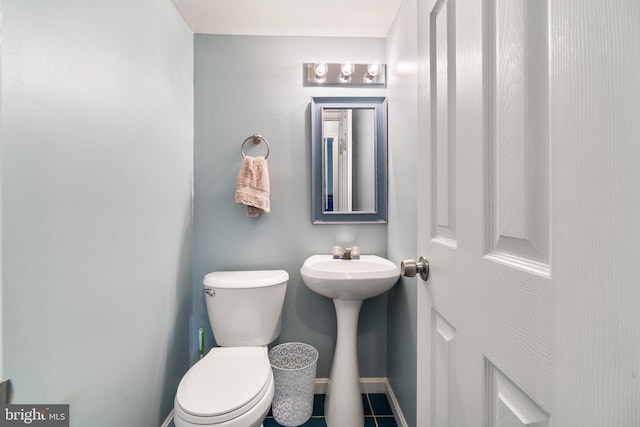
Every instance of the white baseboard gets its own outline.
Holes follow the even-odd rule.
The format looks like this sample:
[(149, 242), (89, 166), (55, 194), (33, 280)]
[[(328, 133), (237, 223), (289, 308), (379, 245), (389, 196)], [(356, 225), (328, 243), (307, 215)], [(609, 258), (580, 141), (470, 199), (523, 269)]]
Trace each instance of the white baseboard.
[(170, 413), (160, 427), (168, 427), (172, 421), (173, 420), (174, 410), (172, 409)]
[(397, 424), (401, 427), (408, 427), (408, 424), (401, 409), (398, 401), (389, 382), (387, 378), (384, 378), (385, 385), (386, 389), (386, 394)]
[(315, 379), (314, 388), (314, 394), (326, 394), (326, 392), (327, 386), (329, 381), (328, 378), (317, 378)]
[(360, 389), (361, 393), (373, 394), (376, 393), (386, 393), (386, 386), (385, 384), (386, 378), (360, 378)]

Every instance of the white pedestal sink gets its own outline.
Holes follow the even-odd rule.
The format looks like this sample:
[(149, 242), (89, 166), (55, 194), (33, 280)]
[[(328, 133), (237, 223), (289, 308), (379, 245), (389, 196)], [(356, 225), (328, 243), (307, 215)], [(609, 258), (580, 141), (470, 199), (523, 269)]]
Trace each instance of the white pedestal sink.
[(306, 260), (301, 269), (301, 275), (306, 285), (315, 292), (326, 297), (332, 298), (335, 306), (337, 319), (337, 339), (325, 401), (325, 418), (328, 427), (362, 427), (364, 423), (362, 400), (359, 385), (359, 374), (357, 354), (357, 334), (359, 313), (363, 300), (379, 295), (389, 290), (398, 280), (400, 273), (399, 268), (389, 260), (373, 255), (363, 255), (358, 259), (347, 260), (335, 259), (330, 255), (313, 255)]

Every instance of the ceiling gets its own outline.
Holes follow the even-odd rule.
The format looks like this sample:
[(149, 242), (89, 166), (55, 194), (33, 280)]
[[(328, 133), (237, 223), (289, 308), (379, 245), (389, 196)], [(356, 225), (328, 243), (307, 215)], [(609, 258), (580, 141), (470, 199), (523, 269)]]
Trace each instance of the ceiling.
[(172, 0), (193, 32), (207, 34), (305, 36), (358, 37), (386, 37), (398, 10), (401, 0)]

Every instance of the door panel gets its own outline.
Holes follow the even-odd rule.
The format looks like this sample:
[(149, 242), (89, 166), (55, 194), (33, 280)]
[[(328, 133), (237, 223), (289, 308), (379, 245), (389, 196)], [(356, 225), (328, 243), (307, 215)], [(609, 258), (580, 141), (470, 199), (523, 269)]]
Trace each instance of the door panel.
[(432, 268), (429, 283), (419, 282), (419, 372), (419, 384), (425, 380), (429, 386), (419, 385), (419, 399), (428, 402), (427, 408), (419, 411), (420, 425), (443, 426), (474, 426), (483, 424), (504, 427), (524, 425), (544, 426), (549, 420), (551, 396), (551, 350), (552, 300), (550, 266), (549, 160), (546, 2), (538, 0), (429, 0), (428, 36), (428, 78), (420, 84), (429, 102), (429, 137), (423, 152), (429, 158), (430, 172), (420, 171), (426, 191), (421, 194), (419, 220), (431, 226), (420, 227), (419, 252), (428, 256)]
[(431, 147), (432, 192), (431, 202), (433, 211), (432, 235), (439, 239), (440, 243), (456, 247), (456, 217), (455, 164), (456, 160), (455, 141), (455, 115), (456, 111), (455, 86), (456, 81), (455, 66), (455, 30), (456, 26), (455, 15), (455, 0), (440, 0), (435, 6), (431, 14), (431, 54), (432, 115), (431, 119), (432, 127), (432, 138), (434, 142)]
[(456, 330), (434, 310), (432, 324), (435, 328), (432, 332), (433, 342), (433, 365), (431, 370), (434, 376), (433, 381), (432, 405), (433, 409), (432, 425), (437, 426), (454, 426), (455, 416), (458, 410), (454, 393), (456, 389)]
[(486, 370), (487, 374), (486, 382), (488, 389), (487, 388), (488, 427), (549, 427), (549, 415), (543, 410), (523, 391), (506, 377), (502, 372), (489, 362), (487, 362)]
[(538, 270), (542, 274), (549, 276), (550, 249), (549, 181), (548, 104), (548, 63), (547, 10), (546, 1), (532, 0), (487, 0), (483, 48), (485, 55), (485, 103), (487, 158), (487, 184), (488, 222), (487, 251), (495, 261), (503, 261), (509, 265)]

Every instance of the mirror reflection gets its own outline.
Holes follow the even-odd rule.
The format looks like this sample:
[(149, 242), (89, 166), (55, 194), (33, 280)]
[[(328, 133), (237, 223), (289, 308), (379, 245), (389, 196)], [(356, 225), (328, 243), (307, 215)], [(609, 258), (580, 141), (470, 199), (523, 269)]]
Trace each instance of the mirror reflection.
[(324, 109), (322, 113), (323, 131), (323, 212), (351, 212), (355, 211), (374, 212), (376, 202), (375, 159), (376, 155), (375, 138), (375, 117), (373, 108), (351, 109)]
[(313, 223), (386, 222), (387, 201), (386, 118), (386, 99), (382, 97), (313, 97), (312, 102), (312, 141)]

